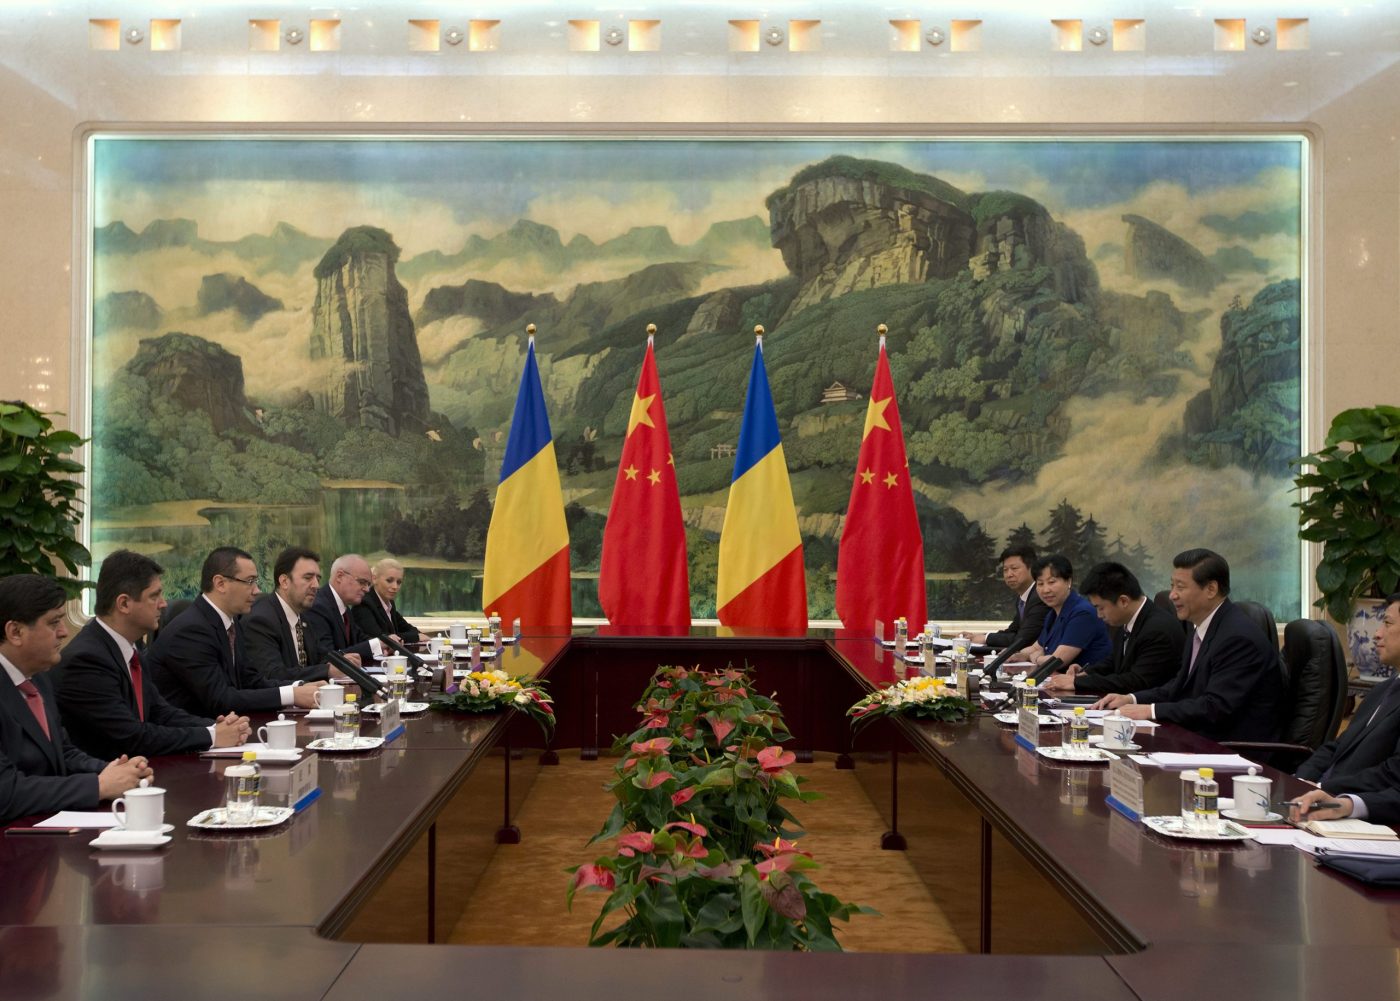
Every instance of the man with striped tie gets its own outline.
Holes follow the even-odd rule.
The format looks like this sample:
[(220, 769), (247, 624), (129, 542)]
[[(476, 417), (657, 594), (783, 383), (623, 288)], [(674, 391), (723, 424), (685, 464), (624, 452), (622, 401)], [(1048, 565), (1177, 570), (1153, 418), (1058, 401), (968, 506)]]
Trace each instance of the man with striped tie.
[(27, 574), (0, 578), (0, 753), (0, 824), (22, 817), (64, 810), (91, 810), (137, 786), (141, 779), (153, 776), (146, 758), (122, 755), (110, 762), (86, 754), (67, 740), (48, 679), (42, 675), (59, 663), (61, 647), (68, 634), (65, 624), (65, 592), (53, 578)]
[(53, 680), (64, 725), (73, 741), (85, 752), (107, 759), (123, 752), (151, 757), (241, 744), (247, 741), (250, 729), (248, 718), (231, 712), (214, 719), (194, 715), (170, 704), (161, 694), (145, 665), (138, 644), (154, 631), (165, 604), (161, 566), (146, 555), (119, 549), (104, 559), (97, 579), (95, 615), (66, 647)]
[[(279, 553), (274, 563), (275, 591), (258, 599), (241, 621), (248, 657), (255, 668), (271, 678), (286, 681), (324, 681), (331, 677), (344, 678), (343, 673), (327, 663), (323, 650), (314, 642), (306, 617), (314, 602), (322, 580), (319, 554), (302, 547), (290, 547)], [(353, 653), (348, 659), (359, 661)]]

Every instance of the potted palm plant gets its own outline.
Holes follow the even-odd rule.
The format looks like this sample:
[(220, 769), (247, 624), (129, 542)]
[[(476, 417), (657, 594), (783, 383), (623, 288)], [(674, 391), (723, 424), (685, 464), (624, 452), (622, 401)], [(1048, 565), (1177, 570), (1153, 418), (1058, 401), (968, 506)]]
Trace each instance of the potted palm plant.
[(1302, 497), (1293, 506), (1298, 508), (1302, 539), (1322, 544), (1322, 556), (1314, 573), (1320, 596), (1316, 603), (1339, 623), (1346, 623), (1352, 660), (1363, 676), (1382, 677), (1391, 673), (1376, 657), (1373, 645), (1381, 598), (1400, 589), (1400, 407), (1378, 406), (1346, 410), (1334, 417), (1322, 449), (1294, 461), (1302, 470), (1293, 480)]
[(82, 516), (77, 496), (81, 483), (73, 477), (85, 468), (67, 456), (83, 443), (83, 438), (69, 430), (53, 430), (53, 422), (42, 412), (23, 402), (0, 402), (0, 576), (24, 573), (55, 574), (58, 563), (72, 576), (60, 580), (72, 599), (88, 584), (75, 579), (81, 566), (90, 566), (90, 552), (76, 539)]

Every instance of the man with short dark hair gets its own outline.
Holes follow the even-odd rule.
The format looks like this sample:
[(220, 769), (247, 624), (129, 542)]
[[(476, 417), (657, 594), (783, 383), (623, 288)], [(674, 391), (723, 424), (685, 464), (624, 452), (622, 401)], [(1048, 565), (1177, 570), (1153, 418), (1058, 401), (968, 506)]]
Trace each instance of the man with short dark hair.
[(377, 637), (367, 637), (351, 617), (349, 610), (364, 600), (372, 586), (369, 563), (359, 554), (344, 554), (333, 562), (328, 581), (317, 593), (310, 609), (306, 614), (307, 630), (318, 649), (356, 654), (364, 665), (383, 654), (382, 646)]
[(331, 677), (344, 677), (341, 672), (327, 664), (325, 655), (308, 626), (306, 615), (313, 603), (321, 583), (320, 556), (305, 547), (291, 547), (280, 552), (274, 563), (275, 592), (259, 598), (241, 621), (248, 656), (255, 669), (272, 679), (288, 681), (324, 681)]
[(145, 757), (121, 755), (109, 763), (87, 754), (68, 741), (45, 673), (57, 664), (67, 631), (64, 621), (66, 595), (55, 579), (26, 573), (0, 579), (0, 733), (0, 824), (22, 817), (65, 810), (94, 810), (101, 801), (116, 798), (153, 774)]
[(248, 612), (258, 592), (257, 570), (250, 553), (228, 546), (214, 549), (205, 560), (201, 573), (201, 596), (161, 630), (151, 648), (157, 684), (171, 702), (189, 712), (211, 716), (226, 713), (274, 712), (281, 708), (312, 708), (315, 704), (315, 690), (321, 682), (279, 684), (252, 667), (235, 618)]
[(1192, 625), (1177, 674), (1170, 682), (1130, 694), (1107, 694), (1094, 708), (1114, 709), (1131, 718), (1172, 722), (1215, 740), (1266, 741), (1277, 740), (1284, 694), (1278, 651), (1254, 622), (1228, 599), (1230, 583), (1228, 563), (1218, 553), (1203, 548), (1184, 551), (1174, 558), (1170, 593), (1178, 618)]
[(127, 550), (116, 550), (103, 561), (97, 580), (95, 615), (66, 647), (55, 675), (59, 706), (68, 732), (78, 747), (103, 759), (125, 751), (153, 756), (243, 744), (251, 730), (247, 718), (231, 713), (213, 720), (191, 714), (170, 704), (161, 694), (136, 645), (155, 629), (165, 604), (161, 566), (149, 557)]
[(1024, 650), (1034, 644), (1039, 636), (1049, 610), (1036, 592), (1035, 582), (1031, 569), (1038, 559), (1034, 548), (1027, 545), (1012, 545), (1003, 550), (1000, 556), (1000, 570), (1004, 584), (1017, 596), (1014, 616), (1005, 630), (991, 632), (985, 636), (984, 643), (996, 649)]
[[(1359, 705), (1346, 732), (1323, 745), (1297, 769), (1297, 776), (1321, 787), (1296, 799), (1301, 805), (1294, 809), (1294, 819), (1321, 820), (1353, 817), (1391, 826), (1400, 821), (1400, 676), (1375, 685)], [(1383, 617), (1375, 638), (1375, 648), (1382, 663), (1400, 670), (1400, 592), (1387, 597)], [(1312, 804), (1331, 800), (1341, 805), (1312, 810)]]
[(1106, 562), (1094, 565), (1079, 585), (1079, 591), (1094, 607), (1100, 619), (1113, 630), (1111, 655), (1083, 668), (1076, 663), (1048, 678), (1044, 685), (1045, 691), (1100, 695), (1137, 691), (1169, 682), (1179, 668), (1184, 642), (1183, 630), (1178, 620), (1146, 598), (1136, 576), (1119, 562)]

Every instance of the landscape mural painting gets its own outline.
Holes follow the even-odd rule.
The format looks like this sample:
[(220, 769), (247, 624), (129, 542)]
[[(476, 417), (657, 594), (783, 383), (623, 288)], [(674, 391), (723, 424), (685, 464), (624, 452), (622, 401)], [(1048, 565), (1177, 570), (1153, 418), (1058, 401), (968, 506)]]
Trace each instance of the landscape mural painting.
[(714, 615), (716, 556), (756, 324), (766, 326), (765, 355), (803, 532), (811, 616), (832, 617), (836, 554), (877, 353), (876, 326), (884, 322), (924, 536), (931, 615), (1001, 619), (1010, 601), (994, 569), (1009, 539), (1068, 554), (1078, 569), (1110, 557), (1134, 567), (1149, 592), (1166, 587), (1173, 554), (1203, 544), (1231, 559), (1235, 596), (1261, 601), (1284, 619), (1302, 614), (1302, 577), (1288, 461), (1301, 453), (1303, 203), (1307, 147), (1303, 138), (1075, 140), (285, 138), (108, 136), (90, 138), (92, 241), (90, 534), (97, 559), (120, 545), (147, 551), (167, 566), (167, 593), (191, 596), (207, 549), (230, 542), (252, 550), (269, 588), (272, 556), (286, 544), (399, 557), (408, 569), (400, 603), (407, 612), (479, 611), (484, 538), (526, 345), (524, 329), (533, 322), (567, 506), (577, 616), (598, 615), (596, 580), (602, 532), (649, 322), (658, 325), (657, 353), (688, 534), (694, 615)]

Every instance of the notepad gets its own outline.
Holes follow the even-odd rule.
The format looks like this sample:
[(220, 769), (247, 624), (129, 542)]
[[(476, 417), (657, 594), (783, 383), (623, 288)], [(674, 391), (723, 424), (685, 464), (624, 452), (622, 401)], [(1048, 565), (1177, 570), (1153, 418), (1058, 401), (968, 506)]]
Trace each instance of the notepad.
[(1256, 765), (1239, 755), (1231, 754), (1201, 754), (1157, 752), (1146, 756), (1151, 763), (1162, 768), (1174, 770), (1208, 767), (1218, 772), (1245, 771)]
[(1400, 838), (1391, 828), (1359, 819), (1349, 818), (1336, 820), (1316, 820), (1308, 822), (1302, 826), (1312, 833), (1325, 838), (1334, 839), (1355, 839), (1389, 841), (1396, 841)]
[(117, 818), (109, 811), (61, 811), (48, 818), (33, 825), (38, 828), (66, 828), (109, 829), (117, 826)]
[(1301, 833), (1295, 847), (1311, 855), (1362, 855), (1378, 857), (1400, 857), (1400, 840), (1385, 840), (1350, 838), (1343, 839), (1323, 838), (1308, 838)]

